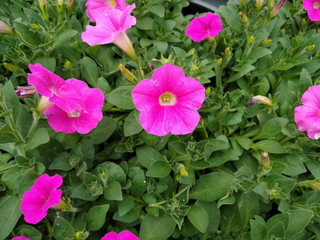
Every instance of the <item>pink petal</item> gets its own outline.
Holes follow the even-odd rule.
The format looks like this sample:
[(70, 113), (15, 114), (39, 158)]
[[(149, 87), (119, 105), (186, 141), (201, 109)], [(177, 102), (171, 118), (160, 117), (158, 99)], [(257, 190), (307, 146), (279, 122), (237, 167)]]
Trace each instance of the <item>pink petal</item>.
[(101, 240), (118, 240), (118, 236), (117, 233), (113, 232), (110, 232), (106, 234)]
[(114, 8), (121, 10), (125, 9), (126, 5), (126, 4), (125, 0), (87, 0), (86, 4), (85, 5), (87, 8), (87, 14), (90, 19), (90, 21), (95, 22), (95, 16), (98, 14), (96, 13), (102, 12), (107, 13), (110, 9), (116, 7)]
[(306, 10), (310, 10), (314, 9), (313, 3), (314, 5), (315, 0), (303, 0), (303, 8)]
[(303, 105), (295, 108), (295, 121), (297, 124), (300, 131), (315, 131), (320, 132), (320, 121), (319, 112), (320, 108), (315, 108), (311, 106)]
[(34, 65), (29, 65), (29, 69), (30, 69), (32, 73), (30, 74), (29, 72), (28, 77), (28, 84), (31, 85), (35, 86), (39, 94), (40, 94), (47, 97), (52, 97), (64, 83), (64, 80), (55, 74), (46, 69), (41, 66), (42, 65), (38, 63)]
[(316, 86), (309, 87), (308, 89), (303, 95), (301, 99), (302, 104), (306, 105), (313, 106), (318, 109), (320, 109), (320, 95), (319, 97), (320, 91), (320, 85), (316, 85)]
[(152, 76), (152, 80), (154, 83), (155, 87), (157, 87), (159, 92), (161, 92), (160, 96), (166, 92), (169, 92), (173, 94), (176, 94), (176, 89), (179, 89), (183, 83), (185, 79), (185, 75), (183, 71), (183, 70), (176, 66), (169, 64), (165, 64), (154, 72)]
[(121, 231), (118, 235), (118, 240), (141, 240), (138, 237), (129, 231), (125, 230), (126, 231)]
[(308, 15), (311, 21), (320, 21), (320, 8), (318, 9), (312, 9), (308, 10)]
[(30, 239), (23, 236), (18, 236), (11, 239), (12, 240), (30, 240)]

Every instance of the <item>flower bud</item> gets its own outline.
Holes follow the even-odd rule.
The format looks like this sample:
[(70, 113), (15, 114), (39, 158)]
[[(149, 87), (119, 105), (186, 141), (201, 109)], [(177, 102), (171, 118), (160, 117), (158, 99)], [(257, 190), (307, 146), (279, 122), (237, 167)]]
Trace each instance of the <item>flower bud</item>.
[(58, 6), (63, 6), (64, 2), (63, 0), (58, 0)]
[(242, 22), (247, 23), (248, 23), (248, 19), (246, 15), (242, 12), (240, 11), (238, 14), (238, 15), (240, 18)]
[(38, 30), (39, 30), (39, 25), (37, 24), (32, 24), (33, 29)]
[(268, 40), (264, 40), (261, 44), (261, 45), (265, 46), (269, 45), (272, 41), (272, 39), (266, 39)]
[(219, 66), (220, 65), (221, 65), (223, 60), (221, 59), (223, 58), (219, 58), (217, 62)]
[(226, 57), (227, 56), (231, 56), (231, 51), (229, 47), (228, 46), (225, 50)]
[(43, 95), (40, 99), (39, 103), (38, 104), (38, 109), (40, 112), (41, 113), (48, 108), (54, 104), (50, 102), (49, 103), (49, 98), (44, 96)]
[(264, 0), (256, 0), (256, 6), (258, 11), (260, 11), (264, 2)]
[(256, 95), (258, 96), (254, 96), (251, 100), (249, 104), (251, 106), (257, 101), (270, 107), (272, 106), (272, 103), (269, 98), (265, 97), (266, 96)]
[(38, 0), (39, 4), (39, 5), (43, 19), (46, 20), (48, 19), (47, 5), (47, 1), (45, 0)]
[(70, 69), (71, 67), (71, 62), (70, 61), (66, 61), (64, 66), (66, 70), (67, 69)]
[(304, 18), (302, 18), (302, 25), (307, 25), (306, 19)]
[(274, 0), (269, 0), (269, 9), (272, 9), (274, 6)]
[(118, 67), (122, 75), (127, 79), (132, 82), (135, 82), (136, 79), (132, 72), (130, 71), (126, 68), (125, 68), (123, 64), (120, 64)]
[(16, 92), (17, 96), (20, 97), (27, 97), (32, 95), (36, 93), (37, 91), (35, 87), (33, 86), (18, 86)]
[(205, 94), (207, 95), (211, 93), (211, 88), (209, 87), (205, 89)]
[(12, 72), (14, 72), (18, 71), (19, 68), (16, 66), (10, 63), (4, 62), (3, 63), (4, 67), (8, 70)]
[(286, 2), (288, 0), (280, 0), (277, 5), (273, 8), (270, 14), (270, 18), (272, 18), (276, 16), (280, 11), (283, 6)]
[(193, 66), (192, 69), (193, 71), (197, 71), (198, 69), (198, 67), (197, 66)]
[(189, 54), (192, 55), (193, 55), (195, 51), (194, 50), (190, 50)]
[(254, 40), (254, 36), (250, 36), (249, 40), (249, 44), (250, 42), (252, 44)]
[(13, 32), (11, 28), (6, 24), (4, 22), (0, 21), (0, 34), (13, 34)]
[(215, 37), (209, 36), (207, 36), (207, 38), (209, 42), (213, 42), (215, 39)]
[(67, 10), (70, 11), (73, 7), (75, 3), (76, 0), (69, 0), (67, 7)]
[(269, 167), (270, 169), (270, 161), (269, 157), (268, 152), (265, 152), (261, 153), (261, 162), (263, 167), (268, 169)]
[(179, 164), (178, 168), (180, 172), (180, 175), (184, 177), (187, 177), (188, 175), (188, 173), (184, 165), (183, 164)]
[(309, 45), (306, 49), (309, 51), (313, 50), (315, 48), (315, 44), (310, 44), (312, 45)]

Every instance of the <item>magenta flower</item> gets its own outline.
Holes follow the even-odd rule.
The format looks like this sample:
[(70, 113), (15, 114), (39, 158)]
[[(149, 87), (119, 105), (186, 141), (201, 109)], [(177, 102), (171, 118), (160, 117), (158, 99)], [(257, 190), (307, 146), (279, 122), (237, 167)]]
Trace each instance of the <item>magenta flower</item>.
[(18, 236), (11, 239), (12, 240), (30, 240), (30, 239), (23, 236)]
[(112, 8), (115, 8), (121, 10), (125, 9), (126, 5), (126, 1), (124, 0), (87, 0), (86, 4), (85, 5), (87, 8), (87, 16), (89, 17), (90, 21), (95, 22), (95, 16), (100, 13), (105, 13)]
[(205, 16), (192, 19), (191, 22), (186, 31), (186, 35), (188, 35), (193, 41), (198, 42), (203, 40), (208, 37), (215, 37), (222, 29), (222, 23), (219, 17), (219, 15), (210, 13), (207, 13)]
[(136, 107), (140, 112), (140, 121), (142, 126), (149, 134), (153, 134), (161, 136), (170, 132), (173, 134), (178, 135), (191, 133), (199, 122), (200, 117), (197, 111), (202, 105), (205, 98), (205, 89), (198, 81), (190, 77), (185, 77), (183, 70), (176, 66), (169, 64), (165, 64), (154, 72), (151, 78), (151, 80), (147, 79), (142, 80), (134, 89), (132, 92), (133, 101)]
[(311, 21), (320, 21), (320, 0), (303, 0), (303, 8), (308, 11), (308, 15)]
[(60, 132), (72, 133), (76, 131), (82, 134), (86, 134), (96, 127), (98, 123), (103, 117), (101, 110), (103, 106), (104, 96), (100, 89), (95, 88), (89, 89), (87, 84), (85, 82), (75, 79), (70, 79), (65, 81), (64, 89), (68, 89), (72, 88), (72, 91), (76, 91), (79, 99), (77, 107), (74, 111), (70, 112), (65, 111), (60, 105), (55, 104), (45, 110), (43, 113), (47, 115), (47, 119), (49, 124), (55, 131)]
[(37, 179), (34, 184), (29, 191), (25, 192), (22, 198), (21, 206), (20, 207), (22, 212), (24, 216), (25, 221), (32, 224), (35, 224), (41, 221), (47, 214), (49, 208), (59, 204), (62, 195), (62, 191), (56, 188), (60, 187), (63, 181), (62, 177), (56, 173), (53, 177), (48, 176), (48, 174), (44, 174)]
[(130, 15), (131, 11), (135, 8), (135, 4), (127, 6), (124, 10), (120, 10), (115, 8), (111, 8), (107, 13), (100, 13), (96, 15), (96, 26), (88, 25), (85, 32), (82, 33), (82, 40), (87, 43), (91, 46), (99, 44), (107, 44), (111, 42), (115, 44), (131, 57), (135, 56), (135, 53), (132, 44), (125, 31), (131, 27), (136, 24), (136, 18)]
[(110, 232), (105, 235), (101, 240), (140, 240), (139, 238), (129, 231), (125, 230), (126, 231), (122, 231), (118, 234), (114, 232)]
[(320, 115), (319, 117), (320, 109), (320, 100), (319, 96), (320, 92), (320, 85), (316, 85), (318, 86), (313, 86), (308, 89), (303, 95), (301, 99), (301, 101), (303, 105), (295, 108), (295, 122), (297, 123), (299, 131), (307, 131), (308, 135), (309, 138), (314, 139), (318, 139), (320, 136)]

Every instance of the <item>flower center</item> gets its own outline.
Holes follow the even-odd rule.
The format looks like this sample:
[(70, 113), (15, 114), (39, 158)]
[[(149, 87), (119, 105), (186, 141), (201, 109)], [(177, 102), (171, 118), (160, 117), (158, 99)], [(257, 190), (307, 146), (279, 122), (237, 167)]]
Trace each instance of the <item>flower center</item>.
[(175, 105), (176, 101), (176, 96), (171, 93), (167, 92), (165, 93), (159, 97), (159, 102), (161, 106), (171, 106)]
[(71, 117), (79, 117), (81, 112), (77, 110), (74, 111), (70, 113), (68, 113), (68, 116)]
[(314, 9), (319, 9), (320, 5), (318, 1), (315, 1), (313, 4)]

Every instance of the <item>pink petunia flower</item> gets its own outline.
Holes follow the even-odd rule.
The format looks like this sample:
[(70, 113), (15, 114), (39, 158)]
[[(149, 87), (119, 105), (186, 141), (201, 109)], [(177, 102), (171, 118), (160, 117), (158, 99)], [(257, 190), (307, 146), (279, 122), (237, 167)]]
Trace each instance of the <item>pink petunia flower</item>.
[(222, 29), (222, 23), (219, 17), (219, 15), (210, 13), (207, 13), (205, 16), (192, 19), (191, 22), (186, 31), (186, 35), (188, 35), (193, 41), (198, 42), (203, 40), (208, 37), (215, 37)]
[(191, 77), (185, 77), (183, 70), (176, 66), (169, 64), (165, 64), (154, 72), (151, 78), (151, 80), (147, 79), (142, 80), (134, 89), (132, 92), (133, 101), (136, 107), (140, 112), (140, 121), (142, 126), (149, 134), (153, 134), (161, 136), (171, 132), (172, 134), (179, 135), (191, 133), (199, 122), (200, 116), (196, 110), (200, 109), (205, 98), (205, 89), (198, 81)]
[(319, 96), (320, 92), (320, 85), (316, 85), (318, 86), (313, 86), (308, 89), (303, 95), (301, 99), (301, 101), (303, 105), (295, 108), (295, 122), (297, 123), (299, 131), (307, 131), (308, 135), (309, 138), (314, 139), (318, 139), (320, 136), (320, 115), (319, 117), (320, 109), (320, 100)]
[(99, 44), (107, 44), (111, 42), (115, 44), (120, 48), (127, 54), (134, 58), (135, 54), (132, 44), (125, 31), (131, 27), (136, 24), (136, 18), (130, 15), (131, 11), (135, 8), (135, 4), (133, 4), (128, 6), (124, 10), (120, 10), (115, 8), (111, 8), (107, 13), (100, 13), (96, 15), (96, 26), (88, 25), (85, 32), (82, 33), (82, 40), (92, 46)]
[(125, 9), (126, 5), (126, 1), (124, 0), (87, 0), (86, 4), (85, 5), (87, 9), (87, 15), (89, 18), (91, 22), (95, 22), (95, 16), (100, 13), (102, 12), (105, 13), (112, 8), (115, 8), (121, 10)]
[(140, 240), (139, 238), (129, 231), (125, 230), (126, 231), (122, 231), (118, 234), (114, 232), (110, 232), (105, 235), (101, 240)]
[(72, 133), (76, 131), (82, 134), (85, 134), (89, 132), (97, 126), (98, 122), (102, 119), (103, 115), (101, 110), (103, 106), (104, 96), (100, 89), (95, 88), (89, 89), (87, 84), (85, 82), (75, 79), (70, 79), (65, 81), (65, 89), (68, 89), (72, 87), (73, 91), (77, 92), (79, 100), (78, 104), (78, 108), (71, 112), (67, 112), (58, 105), (55, 104), (45, 110), (43, 113), (47, 115), (47, 119), (49, 124), (55, 131), (60, 132)]
[(320, 0), (303, 0), (303, 8), (308, 11), (308, 15), (311, 21), (320, 21)]
[(37, 179), (34, 184), (29, 191), (25, 192), (22, 198), (21, 206), (20, 207), (22, 212), (24, 216), (25, 221), (32, 224), (35, 224), (41, 221), (47, 214), (48, 209), (60, 203), (62, 193), (61, 189), (56, 189), (61, 186), (63, 181), (62, 177), (56, 173), (53, 177), (48, 176), (48, 174), (44, 174)]
[(30, 239), (23, 236), (18, 236), (11, 239), (12, 240), (30, 240)]

